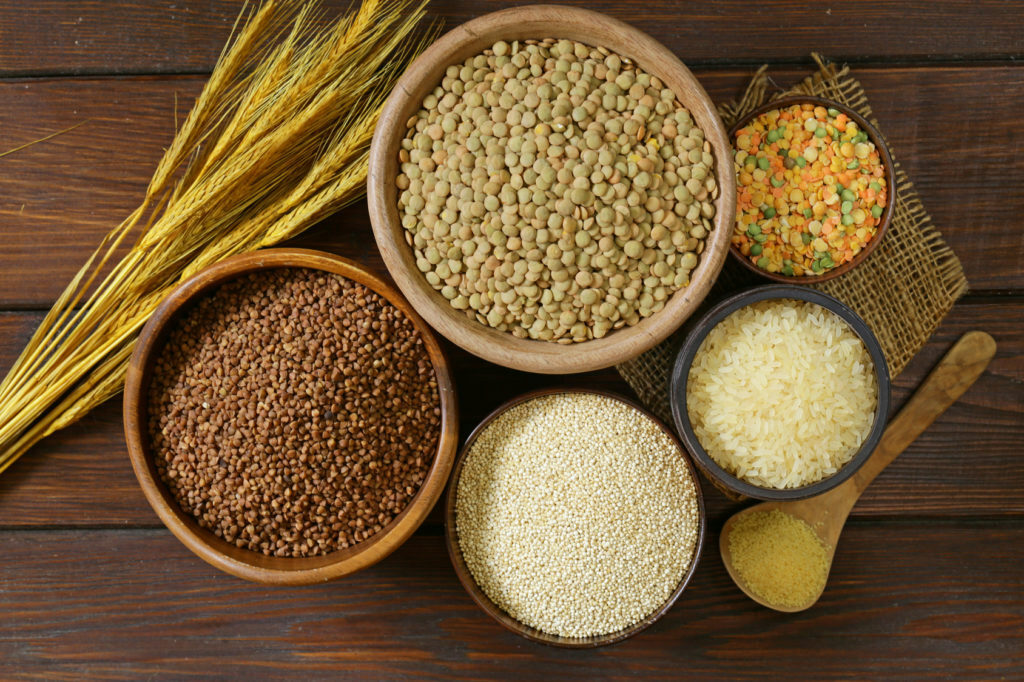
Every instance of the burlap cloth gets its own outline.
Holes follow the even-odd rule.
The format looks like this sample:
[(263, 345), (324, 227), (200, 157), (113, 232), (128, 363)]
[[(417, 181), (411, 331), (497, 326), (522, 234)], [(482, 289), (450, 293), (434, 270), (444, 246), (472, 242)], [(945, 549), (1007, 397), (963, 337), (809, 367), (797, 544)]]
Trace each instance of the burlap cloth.
[[(893, 376), (897, 376), (929, 338), (958, 298), (967, 291), (967, 282), (958, 258), (941, 238), (891, 147), (897, 187), (895, 214), (887, 233), (868, 259), (849, 272), (830, 281), (813, 286), (849, 305), (867, 322), (879, 340)], [(850, 75), (847, 65), (840, 68), (814, 54), (819, 70), (789, 90), (770, 93), (766, 66), (757, 72), (742, 98), (719, 106), (719, 113), (727, 127), (764, 102), (795, 94), (816, 95), (840, 102), (859, 112), (881, 132), (860, 83)], [(637, 358), (617, 366), (617, 370), (632, 387), (647, 407), (670, 423), (669, 386), (672, 367), (686, 331), (685, 326), (667, 340)], [(769, 282), (748, 271), (729, 257), (706, 302), (713, 303), (735, 289)]]

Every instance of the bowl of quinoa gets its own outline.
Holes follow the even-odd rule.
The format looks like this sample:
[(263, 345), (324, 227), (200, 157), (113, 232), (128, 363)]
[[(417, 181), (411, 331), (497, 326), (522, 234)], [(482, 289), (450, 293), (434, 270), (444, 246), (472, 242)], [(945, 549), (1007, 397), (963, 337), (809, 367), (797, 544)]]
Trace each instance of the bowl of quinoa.
[(779, 282), (810, 284), (822, 282), (844, 274), (863, 262), (881, 241), (893, 217), (895, 204), (894, 166), (885, 142), (871, 123), (848, 107), (827, 99), (808, 96), (794, 96), (766, 103), (739, 120), (730, 130), (737, 180), (737, 211), (729, 250), (744, 266), (765, 277)]
[(699, 481), (679, 441), (658, 419), (624, 397), (601, 391), (559, 388), (530, 392), (499, 407), (473, 431), (457, 459), (446, 499), (446, 541), (458, 577), (474, 601), (500, 624), (526, 638), (553, 646), (587, 648), (616, 643), (641, 631), (663, 616), (681, 595), (697, 567), (703, 541), (705, 516)]

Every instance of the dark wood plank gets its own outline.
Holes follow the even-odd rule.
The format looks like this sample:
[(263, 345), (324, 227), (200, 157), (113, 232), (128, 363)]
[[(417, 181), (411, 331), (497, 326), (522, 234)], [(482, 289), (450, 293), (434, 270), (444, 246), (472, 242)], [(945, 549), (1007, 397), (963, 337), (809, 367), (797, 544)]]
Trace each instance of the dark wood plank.
[(241, 5), (231, 0), (216, 0), (197, 3), (185, 3), (174, 0), (159, 0), (100, 3), (83, 0), (47, 0), (28, 4), (11, 1), (0, 4), (0, 40), (5, 54), (0, 72), (5, 75), (113, 73), (172, 73), (210, 71), (228, 37)]
[[(994, 483), (1009, 476), (1024, 441), (1024, 342), (1024, 306), (975, 303), (968, 301), (956, 307), (930, 340), (893, 384), (893, 404), (898, 409), (934, 366), (963, 333), (976, 329), (990, 333), (998, 343), (997, 354), (981, 379), (908, 448), (865, 492), (853, 514), (879, 516), (902, 513), (957, 514), (962, 505), (971, 506), (992, 495)], [(1000, 505), (981, 504), (989, 514), (1024, 514), (1024, 488), (1015, 492), (1007, 489)], [(989, 459), (983, 452), (1004, 452)]]
[[(890, 0), (855, 0), (809, 9), (802, 3), (778, 1), (752, 5), (744, 0), (725, 0), (688, 3), (681, 11), (670, 3), (612, 0), (577, 0), (573, 3), (601, 11), (633, 24), (665, 43), (685, 60), (698, 64), (747, 63), (770, 60), (805, 60), (812, 50), (863, 60), (1010, 59), (1024, 54), (1019, 35), (1023, 5), (1019, 2), (982, 1), (969, 4)], [(0, 45), (4, 46), (0, 75), (15, 75), (164, 73), (205, 72), (212, 68), (242, 3), (235, 0), (206, 0), (197, 4), (169, 0), (133, 0), (129, 2), (101, 3), (84, 0), (46, 0), (30, 3), (5, 0), (0, 3)], [(518, 0), (433, 0), (429, 14), (449, 28), (484, 13), (519, 4)], [(324, 0), (323, 5), (333, 14), (348, 6), (347, 0)]]
[[(716, 550), (718, 531), (735, 505), (704, 483), (710, 520), (706, 554), (690, 588), (665, 619), (634, 640), (598, 652), (549, 649), (518, 638), (491, 622), (462, 591), (446, 556), (437, 513), (389, 560), (343, 581), (309, 588), (269, 589), (242, 582), (205, 565), (162, 528), (140, 493), (125, 454), (117, 399), (37, 447), (0, 479), (0, 678), (303, 676), (316, 679), (555, 677), (844, 678), (1024, 679), (1024, 469), (1018, 465), (1024, 434), (1024, 247), (1018, 226), (1024, 195), (1014, 188), (1024, 174), (1024, 144), (1018, 130), (1024, 1), (930, 2), (923, 0), (852, 0), (834, 5), (736, 0), (679, 4), (572, 0), (627, 20), (656, 36), (689, 63), (718, 102), (738, 95), (757, 64), (769, 60), (780, 85), (807, 75), (810, 50), (853, 61), (883, 127), (943, 233), (962, 259), (976, 295), (962, 302), (893, 387), (898, 406), (955, 339), (970, 328), (993, 333), (1000, 352), (981, 380), (869, 488), (844, 533), (829, 588), (814, 610), (793, 616), (769, 612), (746, 599), (726, 576)], [(161, 152), (211, 67), (242, 3), (237, 0), (128, 0), (111, 4), (86, 0), (0, 1), (0, 79), (0, 152), (85, 120), (75, 131), (0, 159), (0, 372), (6, 371), (46, 308), (101, 237), (134, 206)], [(574, 377), (550, 377), (505, 371), (449, 347), (456, 372), (464, 434), (500, 401), (529, 389), (562, 383), (629, 391), (612, 370)], [(384, 274), (362, 201), (295, 241), (357, 259)], [(431, 0), (430, 12), (449, 26), (520, 0)], [(323, 0), (333, 12), (350, 0)], [(31, 76), (89, 76), (38, 80)]]
[(920, 525), (859, 523), (845, 529), (829, 585), (819, 605), (801, 614), (777, 614), (752, 603), (729, 581), (712, 542), (685, 594), (660, 622), (628, 641), (600, 650), (562, 650), (528, 642), (504, 630), (473, 604), (455, 577), (440, 535), (418, 535), (379, 565), (334, 583), (308, 588), (266, 589), (220, 573), (198, 560), (165, 531), (0, 532), (5, 569), (0, 575), (0, 605), (5, 617), (0, 633), (0, 674), (129, 677), (149, 676), (341, 675), (364, 679), (417, 677), (534, 678), (538, 675), (590, 679), (627, 675), (731, 678), (740, 675), (775, 678), (860, 679), (924, 677), (1015, 678), (1024, 674), (1024, 596), (1020, 589), (1024, 559), (1024, 529), (1018, 525), (962, 523)]
[(4, 254), (0, 259), (0, 309), (12, 306), (48, 307), (108, 231), (114, 228), (138, 205), (164, 148), (171, 142), (178, 121), (182, 121), (204, 81), (196, 78), (143, 79), (133, 80), (114, 79), (37, 81), (0, 84), (0, 151), (5, 151), (78, 124), (78, 128), (0, 159), (0, 217)]
[[(857, 516), (887, 516), (984, 515), (1018, 517), (1024, 516), (1024, 468), (1015, 465), (1024, 439), (1024, 310), (1024, 298), (1010, 301), (958, 305), (936, 335), (894, 385), (894, 404), (901, 404), (930, 368), (962, 333), (975, 328), (991, 332), (1000, 346), (996, 358), (982, 378), (868, 489), (853, 513)], [(159, 525), (139, 490), (127, 458), (120, 420), (120, 399), (115, 399), (97, 409), (81, 422), (43, 442), (0, 477), (0, 527), (105, 526)], [(568, 377), (554, 377), (509, 371), (482, 361), (446, 344), (454, 369), (460, 404), (460, 423), (463, 437), (498, 404), (529, 389), (558, 385), (582, 385), (632, 393), (613, 370)], [(0, 315), (0, 367), (6, 368), (39, 316), (34, 313)], [(710, 515), (717, 520), (738, 507), (705, 481), (703, 486)], [(430, 519), (440, 521), (438, 509)]]
[[(102, 236), (134, 208), (162, 151), (174, 133), (176, 97), (178, 117), (182, 117), (203, 83), (199, 78), (136, 78), (85, 80), (49, 80), (0, 83), (0, 150), (12, 148), (85, 120), (85, 125), (0, 160), (0, 308), (48, 306)], [(1024, 210), (1024, 194), (1006, 191), (1005, 179), (1024, 175), (1024, 138), (1017, 134), (1014, 122), (1021, 104), (1018, 67), (861, 69), (857, 72), (874, 104), (878, 118), (945, 237), (961, 257), (973, 289), (1024, 289), (1024, 258), (1017, 218)], [(359, 203), (300, 240), (301, 244), (336, 251), (379, 265), (363, 202)], [(699, 77), (717, 101), (736, 96), (750, 76), (749, 71), (702, 71)], [(788, 70), (776, 75), (780, 83), (794, 82), (804, 71)], [(973, 102), (969, 125), (965, 124), (963, 101)]]

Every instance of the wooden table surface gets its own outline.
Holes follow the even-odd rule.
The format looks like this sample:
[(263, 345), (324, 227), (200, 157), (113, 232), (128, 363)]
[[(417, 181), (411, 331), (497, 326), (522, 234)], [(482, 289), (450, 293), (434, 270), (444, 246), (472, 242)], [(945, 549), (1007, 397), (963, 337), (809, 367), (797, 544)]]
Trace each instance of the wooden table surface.
[[(665, 43), (690, 65), (716, 101), (736, 97), (759, 63), (769, 62), (776, 82), (786, 85), (809, 72), (815, 50), (852, 64), (894, 149), (944, 236), (962, 260), (971, 289), (894, 386), (897, 408), (954, 340), (966, 330), (983, 329), (996, 337), (999, 353), (983, 377), (870, 487), (851, 515), (825, 595), (815, 608), (793, 616), (771, 612), (746, 599), (730, 581), (716, 552), (718, 530), (735, 505), (704, 485), (710, 518), (708, 546), (691, 586), (665, 618), (632, 640), (597, 651), (568, 651), (533, 644), (501, 629), (473, 604), (458, 582), (446, 554), (437, 510), (408, 543), (380, 565), (339, 582), (308, 588), (263, 588), (220, 573), (193, 556), (161, 526), (136, 484), (126, 455), (117, 399), (38, 446), (0, 478), (0, 676), (202, 677), (536, 677), (644, 674), (672, 676), (1021, 678), (1024, 674), (1024, 141), (1024, 3), (849, 0), (839, 3), (642, 0), (591, 0), (580, 3), (629, 21)], [(165, 144), (210, 71), (240, 5), (233, 0), (0, 1), (0, 152), (86, 120), (75, 130), (0, 159), (0, 368), (8, 368), (35, 325), (102, 235), (134, 208)], [(568, 382), (631, 392), (612, 369), (571, 378), (528, 375), (491, 366), (449, 346), (456, 371), (464, 433), (498, 403), (525, 390)], [(357, 259), (384, 274), (370, 231), (363, 201), (293, 241)], [(433, 0), (430, 11), (448, 26), (513, 3), (496, 0)]]

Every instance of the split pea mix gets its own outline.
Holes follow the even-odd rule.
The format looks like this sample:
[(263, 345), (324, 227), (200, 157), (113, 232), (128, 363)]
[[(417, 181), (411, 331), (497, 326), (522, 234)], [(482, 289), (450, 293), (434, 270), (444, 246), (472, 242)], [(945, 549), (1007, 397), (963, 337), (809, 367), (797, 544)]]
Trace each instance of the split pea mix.
[(411, 320), (374, 291), (339, 276), (315, 270), (284, 268), (253, 273), (230, 282), (197, 303), (170, 331), (154, 370), (148, 398), (149, 433), (158, 473), (181, 508), (200, 524), (233, 545), (270, 555), (299, 557), (323, 554), (365, 541), (381, 530), (406, 507), (423, 482), (435, 455), (440, 431), (440, 401), (435, 372), (422, 339)]
[(765, 112), (735, 133), (735, 161), (738, 177), (736, 226), (731, 240), (745, 258), (762, 270), (789, 276), (813, 276), (822, 274), (855, 258), (876, 235), (889, 199), (881, 156), (866, 132), (839, 110), (805, 103)]

